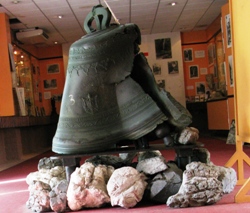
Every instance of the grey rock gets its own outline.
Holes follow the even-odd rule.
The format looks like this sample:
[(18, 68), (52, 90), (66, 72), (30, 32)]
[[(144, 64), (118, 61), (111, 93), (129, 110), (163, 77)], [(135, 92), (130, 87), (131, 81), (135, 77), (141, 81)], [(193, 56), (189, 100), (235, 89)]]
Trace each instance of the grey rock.
[(123, 166), (126, 166), (126, 162), (121, 158), (117, 156), (113, 155), (97, 155), (95, 156), (94, 156), (90, 158), (89, 158), (84, 162), (89, 162), (95, 165), (95, 166), (102, 165), (109, 165), (114, 167), (115, 168), (119, 168)]
[(67, 180), (63, 180), (57, 184), (50, 192), (49, 194), (50, 198), (50, 205), (51, 209), (55, 212), (64, 212), (66, 210), (67, 206), (67, 192), (68, 184)]
[(146, 159), (157, 157), (162, 156), (161, 152), (156, 150), (154, 151), (148, 151), (140, 152), (138, 155), (138, 162), (139, 162)]
[(164, 144), (167, 146), (173, 146), (174, 144), (174, 137), (169, 135), (169, 136), (164, 137), (163, 140)]
[(210, 152), (205, 148), (194, 148), (193, 151), (192, 162), (195, 161), (196, 161), (208, 164), (211, 163), (210, 158)]
[(53, 160), (49, 158), (45, 157), (41, 159), (40, 159), (38, 163), (38, 170), (43, 169), (50, 169), (57, 166), (63, 166), (63, 163), (61, 159), (53, 159)]
[(150, 180), (145, 193), (145, 198), (151, 201), (159, 203), (166, 203), (167, 199), (178, 192), (180, 187), (182, 183), (182, 170), (178, 168), (175, 164), (171, 163), (168, 163), (168, 169), (155, 175), (151, 181)]
[(123, 160), (123, 162), (127, 165), (133, 164), (132, 163), (134, 159), (137, 155), (137, 152), (131, 152), (129, 153), (119, 153), (119, 157)]

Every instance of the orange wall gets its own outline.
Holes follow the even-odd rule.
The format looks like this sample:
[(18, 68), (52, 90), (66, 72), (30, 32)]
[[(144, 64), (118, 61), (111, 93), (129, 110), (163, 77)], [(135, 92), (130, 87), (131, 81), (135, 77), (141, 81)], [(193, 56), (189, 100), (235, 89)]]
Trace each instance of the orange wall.
[(207, 40), (211, 39), (217, 32), (221, 30), (221, 16), (218, 16), (206, 30)]
[[(185, 89), (185, 93), (187, 97), (192, 97), (196, 95), (197, 95), (196, 85), (199, 85), (199, 82), (205, 83), (206, 86), (206, 80), (205, 78), (206, 74), (209, 74), (214, 72), (214, 65), (212, 64), (209, 65), (208, 56), (208, 47), (211, 43), (215, 45), (215, 40), (214, 36), (219, 32), (220, 32), (221, 26), (221, 20), (220, 16), (216, 18), (216, 19), (206, 30), (187, 32), (185, 32), (181, 34), (182, 44), (182, 51), (184, 52), (185, 49), (192, 49), (193, 51), (193, 61), (183, 62), (184, 66)], [(197, 78), (190, 78), (190, 66), (194, 66), (192, 65), (197, 65), (199, 69), (199, 77)], [(198, 51), (204, 51), (206, 57), (198, 58), (195, 57), (195, 52)], [(204, 68), (207, 69), (207, 73), (201, 72), (200, 68)], [(184, 54), (183, 57), (184, 59)]]
[(60, 45), (53, 45), (55, 46), (43, 47), (39, 47), (38, 56), (39, 59), (53, 58), (56, 57), (62, 57), (62, 46)]
[(182, 45), (187, 44), (195, 43), (199, 43), (206, 42), (207, 40), (207, 38), (206, 31), (202, 30), (200, 31), (194, 31), (181, 33), (181, 39)]
[(201, 43), (208, 42), (219, 30), (220, 32), (221, 26), (221, 16), (220, 16), (216, 18), (209, 27), (205, 30), (196, 31), (186, 32), (181, 33), (181, 39), (182, 45), (196, 43)]
[[(197, 65), (199, 69), (208, 67), (208, 59), (207, 48), (207, 44), (205, 43), (206, 44), (187, 45), (182, 46), (183, 51), (184, 53), (184, 49), (189, 49), (190, 47), (193, 51), (193, 61), (187, 62), (183, 62), (184, 72), (185, 88), (185, 92), (186, 96), (195, 96), (196, 94), (196, 83), (201, 82), (206, 82), (205, 78), (205, 74), (201, 74), (199, 71), (199, 77), (197, 78), (190, 78), (189, 71), (190, 66)], [(203, 58), (196, 58), (195, 59), (194, 54), (197, 51), (204, 51), (205, 57)]]
[(39, 53), (38, 49), (39, 48), (33, 45), (30, 45), (16, 44), (18, 47), (24, 50), (35, 57), (38, 58), (38, 53)]
[[(42, 106), (44, 107), (46, 115), (50, 115), (51, 111), (51, 101), (50, 99), (46, 99), (46, 94), (50, 93), (52, 98), (54, 96), (52, 95), (61, 96), (63, 91), (65, 80), (65, 74), (64, 69), (63, 58), (54, 58), (56, 59), (39, 60), (40, 74), (40, 76), (39, 89), (42, 96)], [(56, 79), (57, 83), (57, 87), (52, 89), (48, 89), (44, 88), (44, 80), (53, 80), (51, 79)], [(47, 71), (47, 66), (53, 64), (58, 64), (60, 69), (59, 73), (49, 74)], [(57, 112), (59, 115), (60, 109), (60, 101), (56, 101), (56, 106)]]
[(10, 64), (9, 57), (8, 44), (11, 43), (11, 38), (9, 24), (9, 20), (6, 14), (2, 13), (0, 13), (0, 76), (1, 74), (0, 81), (0, 100), (1, 98), (0, 107), (0, 116), (10, 116), (15, 115), (14, 103), (13, 98), (12, 81)]
[(37, 47), (33, 45), (27, 45), (17, 44), (17, 46), (21, 48), (30, 54), (39, 59), (44, 59), (48, 58), (61, 57), (62, 55), (62, 46), (60, 45), (55, 45), (47, 47)]

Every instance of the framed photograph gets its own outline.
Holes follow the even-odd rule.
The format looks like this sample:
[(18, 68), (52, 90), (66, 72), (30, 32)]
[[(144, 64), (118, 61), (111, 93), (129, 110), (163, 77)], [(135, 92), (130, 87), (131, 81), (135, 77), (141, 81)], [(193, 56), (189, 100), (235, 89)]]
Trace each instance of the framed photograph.
[(205, 94), (201, 94), (200, 97), (200, 102), (204, 102), (206, 99), (205, 98)]
[(199, 51), (195, 51), (195, 58), (205, 58), (205, 51), (203, 50), (197, 50)]
[(214, 43), (210, 43), (208, 46), (208, 59), (209, 65), (210, 65), (214, 63), (214, 59), (216, 58), (215, 48), (215, 44)]
[(217, 79), (218, 75), (218, 68), (216, 64), (214, 64), (214, 77), (216, 77)]
[(39, 102), (42, 102), (42, 94), (43, 93), (39, 92)]
[(230, 14), (227, 14), (225, 17), (226, 32), (226, 36), (227, 48), (230, 48), (232, 45), (231, 28), (231, 18)]
[(153, 69), (153, 74), (156, 75), (160, 75), (161, 73), (161, 65), (156, 63), (154, 63), (152, 67), (153, 67), (152, 71)]
[(191, 48), (187, 48), (189, 49), (185, 49), (183, 50), (184, 58), (184, 62), (189, 62), (193, 61), (193, 49)]
[(41, 116), (46, 116), (46, 115), (44, 107), (41, 107), (40, 111), (41, 109)]
[(233, 67), (233, 60), (232, 55), (229, 55), (228, 57), (229, 71), (230, 85), (230, 87), (233, 87), (234, 85), (234, 76), (233, 72), (234, 74)]
[(36, 116), (41, 116), (41, 114), (39, 109), (36, 105), (35, 110)]
[(163, 59), (172, 58), (171, 40), (170, 38), (164, 38), (162, 39), (157, 39), (156, 38), (155, 43), (156, 59)]
[(179, 61), (169, 61), (168, 64), (168, 73), (171, 74), (178, 74), (179, 73), (178, 62)]
[(195, 98), (195, 102), (200, 102), (200, 98), (199, 95), (196, 95)]
[(22, 76), (29, 75), (30, 71), (30, 68), (28, 67), (24, 67), (20, 69), (20, 73)]
[(62, 99), (62, 94), (55, 94), (53, 95), (52, 96), (52, 97), (55, 101), (60, 102)]
[(235, 120), (233, 119), (231, 123), (227, 139), (226, 144), (236, 144), (235, 139)]
[(39, 76), (40, 74), (40, 70), (39, 66), (36, 67), (37, 73)]
[(55, 79), (51, 79), (49, 80), (44, 80), (44, 89), (53, 89), (57, 88), (57, 80)]
[(44, 99), (46, 100), (51, 99), (51, 92), (44, 92)]
[(32, 70), (32, 72), (35, 76), (36, 72), (36, 68), (34, 64), (31, 64)]
[(159, 88), (165, 89), (165, 80), (157, 80), (157, 84)]
[(190, 79), (195, 78), (199, 78), (199, 66), (197, 65), (193, 65), (189, 66), (189, 77)]
[(201, 95), (205, 94), (206, 90), (205, 87), (206, 89), (205, 84), (205, 82), (196, 82), (195, 85), (196, 91), (196, 95)]
[(60, 71), (59, 64), (51, 64), (47, 65), (47, 73), (49, 74), (53, 74), (61, 72)]
[(209, 73), (207, 71), (209, 70), (206, 68), (200, 68), (200, 73), (201, 75), (205, 75)]

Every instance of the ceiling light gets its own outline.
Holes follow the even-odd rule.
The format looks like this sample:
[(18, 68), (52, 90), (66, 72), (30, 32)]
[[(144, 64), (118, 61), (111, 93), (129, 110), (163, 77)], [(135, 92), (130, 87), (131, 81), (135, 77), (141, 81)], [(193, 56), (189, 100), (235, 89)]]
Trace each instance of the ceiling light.
[(57, 40), (56, 42), (55, 40), (54, 44), (58, 44)]
[(174, 6), (178, 3), (175, 2), (170, 3), (171, 6)]
[(56, 16), (60, 19), (62, 19), (64, 17), (61, 15)]

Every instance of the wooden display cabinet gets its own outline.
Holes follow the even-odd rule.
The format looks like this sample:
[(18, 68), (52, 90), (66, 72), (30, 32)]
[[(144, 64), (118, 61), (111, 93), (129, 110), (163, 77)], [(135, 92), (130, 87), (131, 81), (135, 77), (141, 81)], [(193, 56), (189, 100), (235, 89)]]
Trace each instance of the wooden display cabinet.
[(226, 99), (222, 99), (220, 100), (208, 101), (207, 104), (208, 123), (208, 129), (211, 130), (229, 130), (230, 126), (230, 123), (228, 115), (229, 115), (228, 108), (228, 100)]

